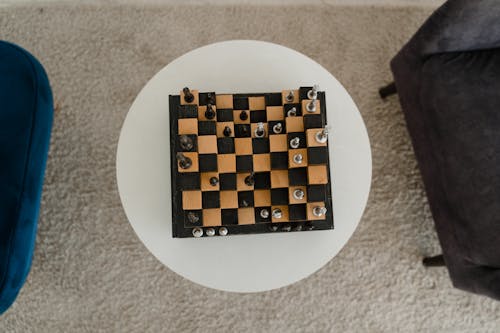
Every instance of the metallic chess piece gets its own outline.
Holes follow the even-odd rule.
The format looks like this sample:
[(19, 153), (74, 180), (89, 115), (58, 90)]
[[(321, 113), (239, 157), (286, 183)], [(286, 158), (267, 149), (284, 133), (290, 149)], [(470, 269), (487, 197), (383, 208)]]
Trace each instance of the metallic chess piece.
[(209, 236), (214, 236), (215, 234), (215, 229), (213, 228), (210, 228), (206, 229), (206, 235)]
[(317, 206), (313, 208), (313, 215), (317, 217), (320, 217), (325, 215), (327, 211), (326, 207), (323, 207)]
[(244, 178), (246, 179), (244, 180), (246, 185), (249, 186), (253, 186), (255, 182), (255, 174), (253, 171), (251, 174)]
[(308, 112), (312, 113), (316, 112), (316, 103), (317, 99), (311, 99), (309, 103), (307, 103), (306, 108)]
[(228, 233), (228, 229), (226, 227), (223, 227), (219, 228), (219, 235), (222, 236), (226, 236)]
[(278, 226), (275, 224), (270, 225), (268, 228), (270, 231), (276, 232), (278, 230)]
[(192, 103), (194, 100), (194, 95), (193, 95), (188, 87), (184, 87), (186, 88), (183, 88), (184, 99), (186, 103)]
[(283, 127), (281, 123), (278, 123), (274, 125), (273, 128), (273, 132), (276, 134), (278, 134), (282, 132)]
[(311, 222), (307, 222), (304, 226), (304, 229), (308, 231), (313, 230), (314, 228), (313, 224)]
[(298, 137), (296, 137), (290, 140), (290, 147), (294, 149), (298, 148), (300, 144), (300, 138)]
[(219, 181), (217, 177), (212, 177), (209, 179), (210, 185), (215, 186), (219, 183)]
[(302, 200), (304, 198), (305, 194), (303, 190), (301, 189), (295, 189), (293, 192), (293, 197), (297, 200)]
[(246, 200), (242, 200), (242, 206), (244, 207), (248, 207), (249, 205), (249, 204)]
[(283, 225), (283, 226), (281, 230), (287, 232), (291, 231), (291, 226), (290, 224), (287, 224)]
[(182, 150), (188, 151), (192, 149), (193, 149), (193, 140), (187, 135), (181, 135), (179, 141), (180, 146)]
[(325, 127), (322, 131), (318, 131), (315, 136), (315, 138), (317, 142), (322, 144), (326, 142), (328, 138), (328, 134), (329, 132), (328, 127)]
[(263, 209), (260, 211), (260, 215), (263, 219), (267, 219), (269, 216), (269, 211), (267, 209)]
[(215, 118), (216, 114), (211, 104), (207, 104), (207, 107), (205, 113), (205, 117), (210, 120)]
[(244, 121), (248, 119), (248, 114), (247, 112), (243, 110), (243, 112), (242, 110), (239, 116), (240, 120)]
[(272, 213), (272, 217), (276, 219), (281, 219), (283, 215), (282, 210), (278, 208), (274, 208), (276, 209), (273, 209)]
[(318, 85), (314, 85), (311, 90), (308, 91), (307, 95), (308, 99), (317, 99), (317, 93), (319, 89), (319, 87)]
[(199, 217), (198, 215), (193, 212), (189, 212), (187, 215), (187, 218), (189, 222), (193, 224), (198, 223), (200, 218)]
[(293, 229), (293, 231), (301, 231), (302, 230), (302, 226), (303, 225), (300, 224), (296, 225)]
[(287, 115), (289, 117), (293, 117), (297, 115), (297, 111), (296, 107), (292, 107), (292, 108), (288, 110)]
[(290, 90), (285, 99), (286, 99), (287, 102), (293, 102), (294, 98), (294, 91), (292, 90)]
[(198, 227), (194, 228), (193, 227), (192, 233), (194, 237), (198, 238), (202, 237), (204, 232), (202, 228)]
[(264, 124), (263, 122), (259, 122), (258, 124), (257, 122), (257, 128), (255, 130), (255, 135), (257, 138), (261, 138), (265, 136), (265, 131)]
[(303, 160), (303, 158), (302, 154), (295, 154), (293, 157), (293, 161), (297, 164), (302, 164)]
[(229, 126), (225, 126), (224, 130), (223, 131), (223, 135), (227, 137), (230, 137), (232, 133), (232, 131), (230, 127)]
[(187, 169), (191, 167), (192, 165), (192, 161), (189, 157), (185, 156), (182, 152), (178, 152), (176, 156), (177, 159), (179, 164), (180, 168), (185, 169)]

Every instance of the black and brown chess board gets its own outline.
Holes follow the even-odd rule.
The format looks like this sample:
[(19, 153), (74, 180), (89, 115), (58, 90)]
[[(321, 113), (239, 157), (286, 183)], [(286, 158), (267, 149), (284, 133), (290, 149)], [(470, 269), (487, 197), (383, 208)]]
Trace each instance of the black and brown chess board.
[(179, 95), (169, 95), (170, 116), (173, 210), (172, 208), (173, 237), (199, 237), (333, 229), (333, 219), (328, 146), (325, 94), (314, 87), (302, 87), (297, 90), (287, 90), (277, 93), (243, 94), (217, 94), (213, 92), (201, 92), (184, 88)]

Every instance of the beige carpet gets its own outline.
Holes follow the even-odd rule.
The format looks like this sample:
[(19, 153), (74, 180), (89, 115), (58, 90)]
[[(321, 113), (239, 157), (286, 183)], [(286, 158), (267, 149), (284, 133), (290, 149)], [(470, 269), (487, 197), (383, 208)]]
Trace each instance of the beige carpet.
[[(45, 65), (50, 77), (59, 110), (56, 114), (33, 267), (27, 282), (14, 306), (0, 320), (0, 332), (490, 332), (499, 331), (500, 303), (453, 289), (445, 269), (424, 269), (420, 263), (422, 255), (437, 254), (439, 248), (397, 97), (382, 103), (377, 96), (377, 88), (390, 80), (388, 61), (434, 8), (310, 6), (306, 7), (178, 7), (86, 6), (0, 8), (0, 38), (15, 42), (32, 51)], [(368, 207), (357, 231), (339, 255), (316, 274), (290, 287), (258, 294), (235, 294), (215, 291), (192, 284), (159, 263), (137, 239), (122, 210), (115, 181), (115, 153), (121, 125), (135, 96), (150, 77), (173, 59), (194, 48), (213, 42), (236, 38), (255, 39), (276, 42), (298, 50), (318, 61), (334, 74), (350, 91), (366, 122), (373, 150), (373, 182)]]

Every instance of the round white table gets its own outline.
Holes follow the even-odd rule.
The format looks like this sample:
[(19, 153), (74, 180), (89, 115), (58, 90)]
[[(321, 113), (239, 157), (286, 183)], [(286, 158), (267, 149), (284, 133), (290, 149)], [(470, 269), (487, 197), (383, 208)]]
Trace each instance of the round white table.
[[(342, 249), (358, 225), (367, 202), (371, 181), (371, 152), (367, 132), (359, 111), (344, 87), (322, 66), (302, 54), (288, 48), (267, 42), (238, 40), (217, 43), (196, 49), (174, 60), (154, 76), (144, 87), (132, 105), (121, 130), (117, 152), (117, 179), (120, 197), (126, 214), (135, 232), (148, 249), (165, 265), (180, 275), (198, 284), (220, 290), (238, 292), (257, 292), (282, 287), (303, 279), (322, 267)], [(171, 212), (172, 206), (169, 143), (169, 94), (177, 94), (185, 86), (202, 91), (225, 93), (276, 92), (286, 89), (319, 84), (320, 90), (326, 92), (327, 117), (331, 128), (329, 151), (331, 164), (334, 222), (334, 230), (247, 235), (207, 238), (172, 238)]]

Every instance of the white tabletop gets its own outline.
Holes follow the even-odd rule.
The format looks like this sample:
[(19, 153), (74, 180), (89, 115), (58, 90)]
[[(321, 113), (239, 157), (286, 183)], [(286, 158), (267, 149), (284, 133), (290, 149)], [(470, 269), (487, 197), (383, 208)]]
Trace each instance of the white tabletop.
[[(282, 287), (305, 278), (322, 267), (338, 253), (352, 235), (362, 216), (369, 194), (371, 179), (371, 152), (367, 132), (359, 111), (344, 87), (322, 66), (302, 54), (288, 48), (271, 43), (256, 41), (228, 41), (202, 47), (183, 55), (166, 66), (148, 82), (134, 101), (123, 125), (117, 151), (117, 178), (120, 197), (127, 216), (135, 232), (148, 249), (165, 265), (180, 275), (201, 285), (221, 290), (240, 292), (257, 292)], [(169, 94), (177, 94), (185, 86), (202, 91), (213, 91), (221, 93), (275, 92), (319, 83), (320, 90), (326, 92), (327, 117), (331, 128), (329, 151), (331, 164), (334, 222), (334, 230), (247, 235), (206, 238), (172, 238), (171, 216), (172, 212), (169, 142)]]

